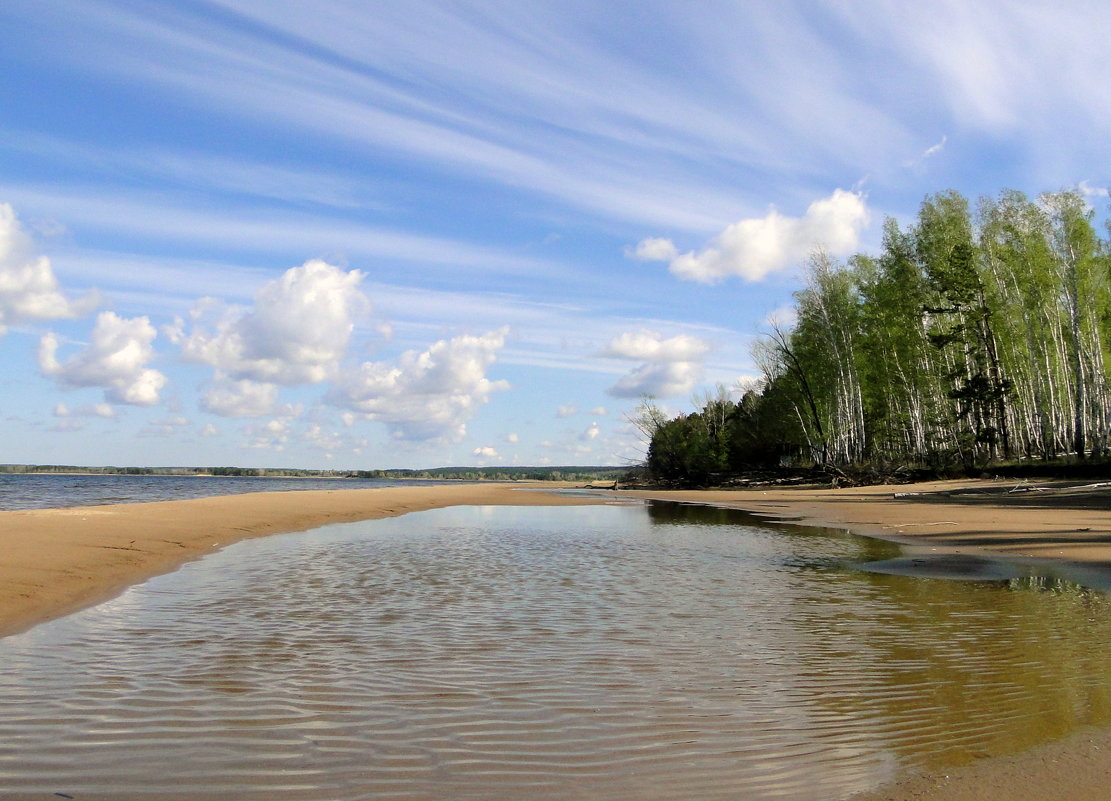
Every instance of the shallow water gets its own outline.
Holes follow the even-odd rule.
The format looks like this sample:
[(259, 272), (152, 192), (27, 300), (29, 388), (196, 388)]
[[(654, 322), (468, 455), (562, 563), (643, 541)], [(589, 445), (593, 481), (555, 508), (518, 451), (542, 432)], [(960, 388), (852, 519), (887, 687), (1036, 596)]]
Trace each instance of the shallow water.
[(242, 542), (100, 606), (0, 642), (0, 793), (65, 793), (80, 799), (780, 799), (834, 801), (918, 767), (935, 769), (1025, 748), (1089, 724), (1111, 723), (1111, 606), (1108, 596), (1059, 581), (1028, 578), (957, 582), (866, 572), (852, 565), (896, 559), (898, 546), (818, 529), (768, 529), (726, 509), (654, 504), (575, 508), (453, 508)]

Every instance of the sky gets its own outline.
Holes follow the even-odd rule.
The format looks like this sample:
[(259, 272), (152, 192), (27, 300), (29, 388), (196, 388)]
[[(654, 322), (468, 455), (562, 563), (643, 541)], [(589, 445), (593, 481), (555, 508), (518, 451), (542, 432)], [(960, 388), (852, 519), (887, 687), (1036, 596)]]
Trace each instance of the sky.
[(646, 395), (668, 412), (686, 411), (720, 384), (730, 391), (759, 375), (749, 350), (774, 320), (786, 321), (808, 255), (820, 247), (836, 258), (876, 250), (885, 217), (909, 224), (926, 195), (953, 188), (973, 199), (1012, 188), (1032, 194), (1079, 187), (1097, 210), (1107, 208), (1111, 6), (1100, 2), (832, 1), (329, 0), (4, 0), (0, 16), (0, 463), (289, 467), (347, 470), (461, 465), (630, 464), (645, 450), (629, 418)]

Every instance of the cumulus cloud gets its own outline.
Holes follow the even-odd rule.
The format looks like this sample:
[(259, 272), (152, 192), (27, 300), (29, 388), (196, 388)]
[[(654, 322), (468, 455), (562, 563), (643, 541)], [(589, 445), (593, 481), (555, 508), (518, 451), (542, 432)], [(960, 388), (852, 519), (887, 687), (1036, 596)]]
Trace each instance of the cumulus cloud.
[(652, 331), (642, 330), (637, 332), (626, 332), (612, 340), (601, 355), (609, 357), (659, 362), (690, 361), (701, 359), (709, 350), (709, 346), (705, 341), (693, 336), (681, 334), (668, 339), (663, 339), (661, 334)]
[(301, 439), (311, 446), (326, 451), (328, 456), (333, 452), (343, 449), (346, 444), (345, 438), (335, 431), (327, 429), (320, 425), (314, 423), (301, 435)]
[(697, 337), (682, 334), (666, 339), (657, 331), (627, 332), (612, 340), (601, 355), (605, 357), (642, 362), (607, 391), (617, 397), (639, 397), (645, 395), (664, 397), (689, 394), (701, 376), (703, 358), (710, 349), (710, 344)]
[(286, 419), (274, 419), (264, 423), (248, 426), (245, 430), (247, 448), (262, 450), (283, 451), (290, 438), (291, 422)]
[(584, 441), (590, 441), (596, 439), (600, 433), (600, 429), (597, 422), (592, 422), (588, 428), (580, 435), (580, 439)]
[(573, 405), (561, 405), (557, 407), (556, 416), (559, 419), (565, 419), (578, 413), (578, 408)]
[(369, 301), (358, 287), (364, 275), (358, 270), (347, 271), (320, 260), (310, 260), (267, 283), (256, 293), (252, 309), (226, 308), (209, 298), (199, 303), (190, 316), (190, 331), (184, 318), (177, 318), (167, 332), (186, 360), (209, 365), (216, 369), (218, 377), (284, 385), (320, 383), (334, 375), (345, 353), (357, 317), (369, 311)]
[(608, 412), (605, 406), (599, 406), (590, 410), (590, 415), (601, 416), (607, 416)]
[(152, 344), (158, 333), (146, 317), (123, 318), (109, 311), (99, 314), (88, 346), (63, 363), (58, 360), (59, 339), (50, 331), (40, 339), (38, 359), (42, 374), (55, 378), (61, 386), (68, 388), (98, 387), (104, 389), (106, 400), (117, 403), (147, 406), (156, 405), (167, 378), (162, 373), (146, 366), (154, 354)]
[(735, 275), (754, 282), (803, 261), (815, 249), (822, 248), (833, 255), (846, 255), (857, 248), (862, 228), (868, 223), (868, 213), (863, 194), (839, 189), (830, 196), (812, 203), (801, 218), (784, 216), (773, 208), (763, 217), (740, 220), (728, 227), (700, 252), (692, 251), (680, 254), (670, 240), (653, 238), (642, 240), (629, 254), (643, 260), (668, 261), (670, 272), (681, 279), (713, 283)]
[(116, 418), (116, 412), (114, 408), (108, 403), (101, 403), (81, 406), (71, 410), (65, 403), (59, 403), (55, 405), (54, 416), (62, 418), (67, 417), (94, 417), (107, 419)]
[(691, 362), (674, 362), (659, 364), (644, 364), (622, 377), (608, 392), (616, 397), (639, 397), (647, 395), (658, 397), (672, 397), (690, 393), (702, 375), (701, 363)]
[(506, 434), (504, 438), (507, 443), (515, 444), (519, 442), (519, 435), (514, 432)]
[(493, 446), (482, 446), (481, 447), (477, 447), (472, 451), (473, 455), (482, 458), (498, 458), (498, 452)]
[(199, 404), (205, 411), (225, 417), (258, 417), (273, 414), (278, 402), (278, 388), (275, 384), (242, 379), (238, 381), (224, 379), (216, 382), (205, 391)]
[(63, 294), (48, 258), (35, 254), (31, 237), (23, 230), (10, 204), (0, 204), (0, 336), (6, 333), (10, 325), (31, 321), (79, 317), (90, 312), (99, 303), (96, 294), (92, 293), (78, 300), (71, 300)]
[(507, 330), (503, 328), (480, 336), (464, 335), (437, 342), (423, 352), (407, 351), (395, 362), (368, 362), (336, 379), (328, 396), (329, 402), (386, 424), (395, 438), (405, 440), (461, 439), (466, 434), (466, 423), (489, 398), (492, 393), (510, 388), (506, 381), (490, 381), (485, 374), (504, 345)]
[(652, 261), (671, 261), (679, 255), (676, 247), (672, 241), (665, 238), (649, 237), (642, 240), (633, 248), (626, 248), (626, 256), (639, 260)]

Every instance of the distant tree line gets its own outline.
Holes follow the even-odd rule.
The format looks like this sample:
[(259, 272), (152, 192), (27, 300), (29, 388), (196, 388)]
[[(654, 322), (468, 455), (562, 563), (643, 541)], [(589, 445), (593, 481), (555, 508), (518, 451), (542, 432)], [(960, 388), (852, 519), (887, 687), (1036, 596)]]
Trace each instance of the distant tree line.
[(736, 400), (723, 389), (697, 400), (698, 411), (668, 419), (648, 401), (636, 421), (650, 438), (646, 469), (658, 480), (706, 484), (717, 475), (785, 465), (831, 467), (865, 466), (883, 471), (907, 464), (942, 472), (973, 471), (1007, 460), (1106, 459), (1111, 442), (1111, 244), (1097, 233), (1093, 213), (1079, 192), (1065, 191), (1031, 199), (1016, 190), (981, 200), (973, 212), (967, 199), (952, 190), (925, 198), (914, 223), (904, 228), (886, 219), (879, 255), (858, 254), (841, 263), (817, 251), (807, 265), (805, 287), (795, 294), (794, 323), (774, 326), (753, 350), (762, 377)]
[(352, 471), (320, 470), (293, 468), (202, 467), (172, 466), (155, 467), (121, 466), (42, 465), (37, 464), (0, 464), (0, 474), (46, 473), (67, 474), (124, 475), (201, 476), (278, 477), (305, 477), (338, 478), (350, 477)]

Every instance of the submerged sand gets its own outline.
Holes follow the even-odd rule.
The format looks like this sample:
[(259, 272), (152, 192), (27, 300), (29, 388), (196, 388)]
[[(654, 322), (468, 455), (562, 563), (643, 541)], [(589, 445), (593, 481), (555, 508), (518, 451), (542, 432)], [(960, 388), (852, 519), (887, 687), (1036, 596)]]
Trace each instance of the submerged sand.
[(372, 489), (268, 492), (160, 502), (41, 510), (0, 511), (0, 636), (8, 635), (110, 598), (135, 583), (172, 570), (215, 549), (246, 538), (310, 529), (330, 524), (389, 517), (411, 512), (455, 505), (562, 505), (598, 502), (592, 498), (561, 495), (532, 486), (500, 484), (463, 484)]
[[(129, 586), (241, 539), (454, 505), (566, 505), (604, 502), (617, 496), (649, 498), (726, 506), (792, 522), (841, 528), (949, 552), (1001, 554), (1011, 558), (1072, 562), (1111, 567), (1111, 484), (1043, 483), (1017, 485), (1012, 481), (954, 481), (915, 485), (836, 489), (791, 488), (677, 492), (647, 491), (566, 495), (552, 492), (552, 485), (478, 484), (351, 490), (271, 492), (144, 504), (0, 512), (0, 637), (109, 598)], [(1111, 782), (1111, 731), (1090, 731), (1017, 756), (984, 761), (946, 774), (909, 777), (893, 787), (860, 796), (859, 801), (1010, 799), (1048, 797), (1071, 801), (1106, 798)]]

